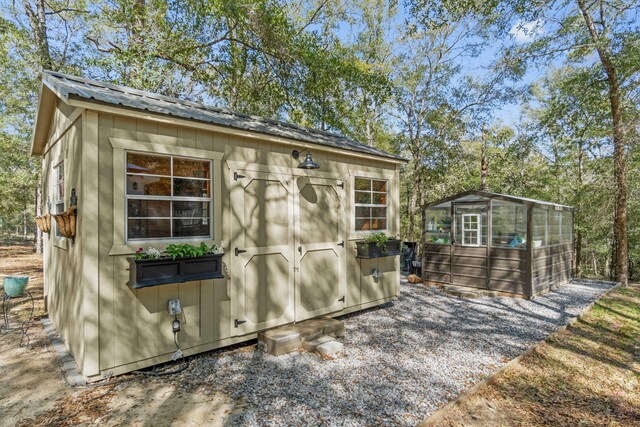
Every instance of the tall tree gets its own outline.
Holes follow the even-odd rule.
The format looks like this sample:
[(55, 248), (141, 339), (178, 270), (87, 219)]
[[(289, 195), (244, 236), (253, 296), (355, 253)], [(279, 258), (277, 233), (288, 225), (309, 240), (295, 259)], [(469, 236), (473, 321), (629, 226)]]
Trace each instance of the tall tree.
[[(575, 269), (578, 276), (582, 275), (586, 259), (598, 258), (598, 266), (610, 265), (611, 246), (602, 242), (613, 242), (612, 228), (602, 226), (613, 220), (614, 197), (608, 192), (603, 192), (601, 188), (611, 188), (613, 182), (609, 168), (604, 167), (612, 154), (607, 140), (609, 135), (608, 104), (606, 97), (607, 87), (604, 81), (594, 84), (594, 70), (589, 67), (567, 67), (551, 72), (533, 88), (531, 107), (527, 109), (527, 115), (531, 120), (530, 134), (537, 142), (539, 148), (548, 154), (549, 175), (554, 178), (547, 185), (546, 191), (559, 202), (575, 206)], [(591, 271), (595, 276), (607, 276), (610, 272)], [(588, 242), (588, 249), (584, 251), (584, 244)]]
[(405, 175), (408, 192), (407, 221), (406, 236), (411, 241), (420, 235), (419, 216), (426, 201), (441, 197), (451, 190), (458, 191), (466, 188), (447, 186), (447, 175), (461, 153), (460, 141), (477, 131), (482, 120), (488, 117), (490, 108), (500, 103), (504, 95), (501, 75), (489, 73), (485, 80), (476, 79), (462, 67), (463, 58), (469, 60), (480, 52), (474, 26), (463, 20), (445, 25), (429, 28), (422, 25), (411, 28), (402, 44), (398, 44), (399, 48), (396, 70), (392, 75), (394, 79), (395, 106), (391, 113), (395, 117), (400, 134), (399, 138), (400, 146), (409, 156), (411, 161)]
[(640, 25), (637, 19), (640, 4), (633, 0), (595, 0), (588, 2), (584, 0), (549, 0), (533, 3), (523, 0), (506, 0), (498, 2), (480, 2), (465, 0), (458, 2), (419, 0), (413, 3), (415, 12), (435, 25), (442, 25), (445, 12), (459, 16), (473, 16), (478, 18), (485, 28), (494, 30), (503, 36), (507, 33), (514, 35), (516, 44), (507, 49), (504, 63), (521, 76), (528, 64), (547, 64), (551, 61), (585, 62), (593, 64), (599, 71), (599, 78), (607, 82), (607, 97), (609, 104), (610, 133), (613, 147), (613, 170), (616, 197), (614, 221), (615, 255), (615, 278), (626, 286), (628, 279), (627, 191), (626, 164), (628, 142), (626, 135), (631, 124), (625, 121), (625, 105), (629, 105), (629, 94), (636, 91), (640, 75), (637, 65), (640, 55)]
[[(5, 200), (21, 201), (21, 211), (23, 234), (33, 223), (33, 202), (35, 197), (36, 215), (42, 210), (41, 185), (38, 163), (30, 157), (29, 144), (33, 119), (33, 111), (39, 86), (38, 78), (41, 70), (46, 69), (58, 70), (67, 66), (75, 49), (72, 33), (79, 15), (83, 14), (82, 4), (74, 1), (57, 2), (34, 1), (23, 0), (6, 6), (2, 19), (2, 35), (0, 39), (2, 46), (0, 96), (0, 108), (4, 113), (0, 121), (0, 139), (5, 152), (13, 153), (4, 158), (1, 180), (4, 184), (2, 189)], [(3, 216), (9, 218), (16, 213), (16, 208), (6, 209), (11, 204), (6, 201)], [(42, 233), (36, 229), (36, 250), (40, 252), (42, 245)], [(54, 26), (56, 35), (52, 37), (49, 31), (50, 26)], [(19, 177), (19, 182), (14, 181)]]

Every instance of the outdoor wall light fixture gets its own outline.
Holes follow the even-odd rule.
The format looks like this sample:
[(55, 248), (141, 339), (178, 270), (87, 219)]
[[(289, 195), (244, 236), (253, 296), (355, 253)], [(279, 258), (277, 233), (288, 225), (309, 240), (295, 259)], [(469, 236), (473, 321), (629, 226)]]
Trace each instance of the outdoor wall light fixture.
[[(319, 164), (313, 161), (312, 156), (309, 150), (307, 148), (305, 160), (302, 163), (298, 164), (297, 168), (310, 170), (313, 169), (318, 169), (320, 168)], [(292, 155), (293, 158), (297, 160), (300, 158), (300, 151), (297, 150), (293, 150)]]

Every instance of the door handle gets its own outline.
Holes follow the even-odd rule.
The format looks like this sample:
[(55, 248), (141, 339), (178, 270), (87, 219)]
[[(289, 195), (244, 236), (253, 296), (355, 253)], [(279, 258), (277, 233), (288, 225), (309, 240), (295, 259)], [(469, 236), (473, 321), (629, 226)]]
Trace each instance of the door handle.
[(302, 246), (299, 246), (298, 249), (299, 254), (302, 255)]
[(344, 248), (345, 246), (345, 242), (343, 241), (339, 243), (338, 242), (337, 246), (340, 246)]

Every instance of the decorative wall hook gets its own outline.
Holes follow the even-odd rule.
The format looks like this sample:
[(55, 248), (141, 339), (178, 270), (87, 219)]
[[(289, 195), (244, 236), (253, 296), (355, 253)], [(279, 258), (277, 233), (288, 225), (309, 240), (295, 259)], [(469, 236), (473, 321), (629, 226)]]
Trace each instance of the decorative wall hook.
[(76, 189), (74, 188), (72, 188), (71, 193), (70, 200), (69, 202), (70, 206), (74, 206), (77, 205), (77, 200)]

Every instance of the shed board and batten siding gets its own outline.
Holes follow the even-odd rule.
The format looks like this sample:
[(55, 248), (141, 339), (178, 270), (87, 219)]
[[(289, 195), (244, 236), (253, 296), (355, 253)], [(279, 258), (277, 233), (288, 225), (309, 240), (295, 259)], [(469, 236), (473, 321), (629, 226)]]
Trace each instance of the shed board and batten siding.
[[(395, 165), (379, 161), (342, 156), (338, 153), (314, 150), (314, 160), (323, 166), (320, 171), (310, 173), (292, 168), (291, 147), (202, 130), (101, 113), (99, 119), (100, 255), (100, 371), (118, 373), (157, 363), (175, 350), (166, 304), (169, 299), (179, 298), (183, 304), (184, 318), (181, 346), (190, 353), (218, 347), (250, 338), (259, 330), (323, 314), (346, 313), (383, 302), (398, 294), (399, 268), (397, 257), (381, 260), (359, 260), (354, 257), (356, 239), (362, 236), (352, 231), (350, 212), (353, 176), (368, 176), (388, 179), (390, 200), (389, 219), (395, 218), (397, 210), (393, 195), (397, 190)], [(126, 243), (121, 224), (124, 220), (123, 210), (117, 206), (124, 201), (124, 164), (116, 165), (122, 141), (129, 141), (128, 146), (133, 150), (161, 152), (170, 148), (172, 154), (193, 155), (195, 150), (213, 153), (214, 171), (214, 217), (215, 240), (227, 242), (224, 260), (226, 279), (212, 280), (132, 290), (125, 285), (128, 279), (126, 258), (142, 243)], [(316, 181), (322, 191), (339, 196), (339, 200), (328, 208), (305, 216), (293, 202), (300, 195), (293, 190), (310, 180)], [(328, 259), (335, 262), (345, 298), (344, 307), (334, 304), (342, 295), (329, 288), (329, 294), (316, 293), (312, 299), (333, 306), (325, 310), (310, 303), (310, 298), (294, 291), (314, 289), (314, 280), (334, 271)], [(315, 244), (304, 257), (316, 254), (319, 261), (305, 271), (305, 261), (295, 248)], [(330, 242), (317, 242), (325, 234), (317, 232), (334, 223), (337, 218), (340, 224)], [(235, 318), (247, 320), (241, 309), (258, 313), (263, 318), (234, 327)], [(271, 227), (265, 242), (248, 241), (264, 226)], [(381, 266), (382, 277), (372, 285), (372, 269)], [(333, 237), (339, 237), (347, 242), (347, 247), (337, 249)], [(235, 257), (232, 253), (235, 247), (248, 249), (248, 254)], [(273, 288), (255, 286), (265, 276)], [(334, 248), (320, 251), (316, 245), (333, 243)], [(390, 235), (398, 232), (397, 221), (391, 221)], [(246, 176), (235, 182), (234, 172)], [(264, 190), (273, 197), (262, 198)], [(299, 271), (295, 281), (294, 266)], [(315, 271), (317, 264), (324, 268)], [(231, 304), (241, 300), (245, 304)]]
[[(43, 260), (45, 274), (44, 281), (45, 286), (44, 293), (48, 312), (57, 313), (52, 318), (53, 323), (72, 354), (78, 355), (77, 361), (80, 367), (84, 362), (85, 345), (84, 338), (84, 326), (85, 314), (83, 308), (84, 289), (82, 283), (84, 261), (82, 256), (85, 246), (85, 239), (78, 238), (73, 245), (68, 239), (56, 236), (56, 222), (52, 219), (52, 229), (45, 242)], [(44, 203), (54, 208), (54, 189), (55, 183), (54, 168), (64, 161), (64, 208), (68, 208), (68, 201), (73, 187), (79, 192), (84, 182), (82, 174), (82, 159), (83, 151), (82, 112), (61, 102), (54, 110), (46, 147), (47, 155), (42, 158), (43, 175), (42, 179)], [(79, 218), (77, 225), (78, 232), (82, 233), (87, 229), (86, 222)], [(87, 208), (87, 201), (80, 199), (78, 209)]]
[[(65, 159), (65, 208), (72, 188), (76, 189), (79, 202), (76, 242), (50, 235), (45, 242), (45, 284), (49, 315), (84, 374), (92, 380), (166, 362), (175, 349), (166, 306), (168, 299), (180, 299), (183, 309), (180, 345), (188, 355), (252, 339), (260, 329), (322, 315), (344, 314), (387, 302), (399, 294), (399, 257), (365, 260), (355, 258), (355, 241), (364, 235), (353, 230), (353, 181), (356, 176), (388, 180), (388, 235), (399, 234), (398, 201), (398, 164), (323, 147), (313, 147), (314, 160), (322, 165), (322, 170), (308, 172), (294, 168), (297, 163), (291, 156), (292, 145), (265, 139), (167, 123), (165, 117), (137, 117), (126, 109), (120, 114), (67, 105), (57, 100), (48, 139), (43, 158), (45, 200), (52, 195), (52, 168), (61, 157)], [(125, 150), (204, 158), (213, 161), (213, 219), (214, 239), (207, 243), (225, 241), (224, 272), (228, 278), (159, 286), (134, 290), (125, 285), (129, 278), (127, 259), (139, 246), (163, 248), (169, 242), (127, 242), (125, 236)], [(268, 239), (287, 242), (276, 249), (271, 243), (253, 241), (262, 224), (270, 228)], [(271, 224), (271, 217), (260, 215), (260, 209), (286, 213), (286, 225)], [(236, 246), (254, 250), (253, 257), (232, 255)], [(234, 320), (244, 315), (259, 317), (234, 328)], [(323, 286), (323, 277), (338, 281), (339, 287)], [(266, 278), (277, 285), (274, 289), (257, 286)], [(284, 197), (262, 197), (260, 191), (269, 188), (268, 194)], [(374, 281), (373, 270), (380, 270), (382, 276)], [(234, 181), (234, 173), (247, 177)]]

